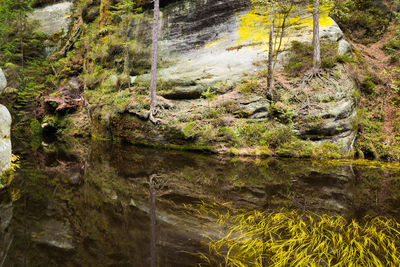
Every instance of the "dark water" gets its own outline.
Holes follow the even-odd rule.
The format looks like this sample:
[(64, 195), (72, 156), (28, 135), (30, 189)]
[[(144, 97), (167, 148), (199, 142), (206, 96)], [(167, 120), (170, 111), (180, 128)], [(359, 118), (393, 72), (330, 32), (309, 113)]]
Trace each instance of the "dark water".
[(41, 147), (35, 151), (25, 147), (15, 147), (15, 153), (21, 156), (22, 167), (17, 172), (12, 186), (9, 191), (3, 192), (0, 210), (0, 263), (4, 266), (196, 266), (200, 259), (193, 253), (205, 250), (201, 242), (206, 239), (202, 235), (217, 236), (222, 227), (206, 216), (187, 212), (187, 205), (201, 202), (226, 203), (232, 208), (255, 209), (296, 209), (312, 211), (318, 213), (339, 214), (349, 218), (361, 219), (366, 215), (400, 218), (400, 172), (396, 170), (387, 170), (365, 166), (353, 166), (343, 163), (324, 161), (236, 158), (140, 148), (127, 145), (83, 141), (70, 144), (53, 144)]

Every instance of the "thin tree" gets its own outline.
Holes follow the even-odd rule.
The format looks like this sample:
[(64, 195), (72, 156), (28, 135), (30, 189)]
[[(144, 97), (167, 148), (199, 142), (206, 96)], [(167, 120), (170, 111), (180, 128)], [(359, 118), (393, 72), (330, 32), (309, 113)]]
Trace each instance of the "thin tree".
[(155, 122), (154, 116), (156, 111), (156, 106), (157, 102), (156, 97), (157, 97), (156, 93), (157, 79), (157, 53), (158, 49), (159, 21), (159, 0), (154, 0), (154, 18), (153, 23), (152, 46), (152, 57), (151, 72), (150, 95), (150, 106), (149, 119), (153, 122)]
[(320, 46), (319, 27), (319, 0), (314, 0), (313, 19), (313, 64), (312, 75), (314, 76), (319, 72), (321, 64)]
[(111, 5), (111, 1), (109, 0), (101, 0), (100, 5), (100, 29), (102, 29), (106, 26), (110, 24), (110, 15), (109, 13)]
[(267, 97), (271, 100), (273, 100), (273, 87), (274, 71), (277, 61), (277, 57), (282, 48), (283, 42), (287, 29), (295, 25), (293, 22), (289, 23), (289, 17), (294, 11), (297, 4), (296, 0), (252, 0), (252, 12), (257, 15), (263, 17), (270, 26), (269, 29), (269, 42), (268, 46), (269, 48), (267, 66), (268, 73), (267, 74), (267, 83), (268, 95)]
[(267, 81), (269, 98), (272, 100), (273, 98), (273, 73), (273, 60), (274, 52), (273, 54), (274, 46), (273, 48), (274, 40), (274, 25), (275, 21), (273, 19), (270, 26), (269, 37), (269, 47), (268, 62), (268, 66)]

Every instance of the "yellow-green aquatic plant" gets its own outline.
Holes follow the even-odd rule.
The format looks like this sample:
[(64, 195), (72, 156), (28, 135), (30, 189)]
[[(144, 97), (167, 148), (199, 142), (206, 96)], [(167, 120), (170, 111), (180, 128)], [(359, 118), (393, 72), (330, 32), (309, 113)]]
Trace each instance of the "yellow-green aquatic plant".
[(360, 224), (354, 220), (348, 221), (340, 216), (319, 215), (308, 213), (300, 213), (296, 211), (268, 212), (255, 211), (241, 212), (236, 211), (233, 213), (219, 214), (219, 223), (228, 226), (228, 232), (223, 238), (216, 240), (211, 239), (206, 243), (209, 249), (209, 254), (200, 254), (204, 261), (202, 265), (219, 266), (328, 266), (400, 266), (400, 224), (393, 219), (381, 218), (365, 218), (366, 223)]

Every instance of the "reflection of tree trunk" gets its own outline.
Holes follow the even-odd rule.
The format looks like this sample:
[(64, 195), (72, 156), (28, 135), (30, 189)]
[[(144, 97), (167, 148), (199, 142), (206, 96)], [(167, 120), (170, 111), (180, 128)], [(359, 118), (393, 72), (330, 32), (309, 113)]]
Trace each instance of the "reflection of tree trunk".
[(151, 259), (150, 266), (152, 267), (156, 267), (157, 265), (157, 257), (156, 236), (156, 202), (155, 204), (156, 199), (155, 180), (154, 182), (155, 175), (151, 175), (149, 178), (149, 185), (150, 211), (150, 249)]

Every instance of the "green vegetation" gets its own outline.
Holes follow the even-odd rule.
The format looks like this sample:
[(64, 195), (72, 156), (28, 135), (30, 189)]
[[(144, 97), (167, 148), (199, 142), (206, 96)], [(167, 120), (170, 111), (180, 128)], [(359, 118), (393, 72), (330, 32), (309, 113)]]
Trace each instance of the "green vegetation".
[(331, 15), (343, 30), (356, 41), (366, 44), (376, 42), (382, 37), (390, 23), (391, 14), (389, 9), (383, 0), (346, 0), (342, 1), (337, 1)]
[(400, 28), (397, 28), (392, 31), (390, 38), (390, 40), (384, 44), (384, 47), (383, 47), (387, 55), (389, 55), (391, 59), (391, 63), (393, 64), (397, 64), (400, 63)]
[(330, 143), (324, 143), (317, 145), (309, 141), (302, 140), (294, 138), (289, 141), (291, 142), (281, 143), (278, 147), (276, 153), (281, 156), (285, 157), (306, 158), (331, 158), (335, 159), (342, 158), (346, 155), (341, 150), (338, 145)]
[[(293, 41), (290, 50), (290, 56), (288, 61), (285, 67), (285, 72), (294, 77), (300, 77), (308, 71), (312, 69), (313, 62), (312, 54), (313, 56), (313, 49), (312, 44)], [(340, 56), (337, 54), (338, 44), (335, 42), (327, 41), (321, 42), (321, 67), (324, 69), (330, 69), (334, 67), (337, 63), (344, 63), (351, 62), (351, 58), (347, 55)]]
[[(367, 108), (360, 109), (358, 112), (356, 121), (358, 122), (359, 133), (357, 140), (355, 144), (355, 148), (359, 155), (359, 156), (371, 159), (382, 159), (390, 161), (399, 160), (400, 154), (400, 146), (397, 140), (384, 135), (383, 130), (382, 113), (378, 112), (372, 108), (365, 107)], [(395, 122), (393, 126), (396, 134), (397, 134), (397, 123)], [(384, 142), (385, 138), (391, 141), (389, 142)]]
[[(310, 213), (302, 213), (295, 211), (242, 211), (238, 210), (225, 213), (219, 213), (211, 212), (217, 217), (220, 224), (229, 226), (223, 238), (219, 239), (210, 238), (207, 244), (209, 248), (209, 254), (202, 253), (201, 256), (206, 264), (211, 265), (240, 266), (321, 266), (348, 266), (353, 264), (363, 266), (396, 266), (400, 264), (399, 238), (400, 234), (400, 224), (394, 220), (385, 218), (366, 218), (366, 223), (360, 223), (355, 220), (349, 221), (340, 216), (317, 215)], [(203, 212), (214, 209), (215, 205), (204, 204)]]
[(15, 175), (16, 170), (20, 168), (20, 158), (17, 156), (13, 154), (12, 153), (11, 160), (11, 167), (4, 172), (0, 177), (0, 189), (2, 189), (10, 185), (14, 178), (14, 173)]

